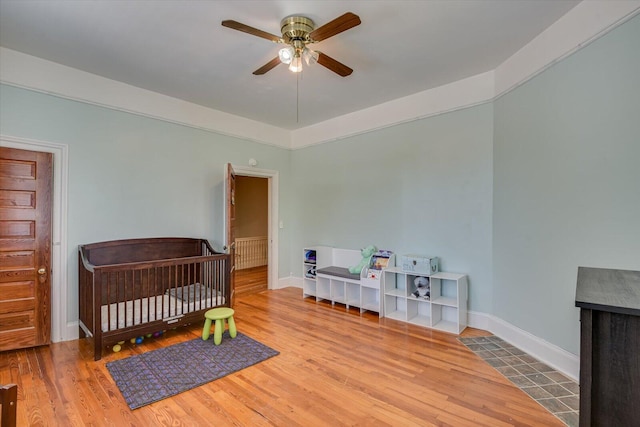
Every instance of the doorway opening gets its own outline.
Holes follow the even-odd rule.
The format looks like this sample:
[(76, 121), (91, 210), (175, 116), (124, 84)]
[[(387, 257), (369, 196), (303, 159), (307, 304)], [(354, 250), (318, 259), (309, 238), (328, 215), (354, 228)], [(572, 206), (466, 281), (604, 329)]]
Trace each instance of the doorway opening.
[[(229, 246), (230, 227), (234, 229), (233, 234), (236, 249), (239, 237), (256, 237), (263, 243), (250, 243), (254, 246), (266, 245), (267, 259), (266, 265), (255, 265), (251, 267), (238, 269), (238, 265), (234, 266), (234, 285), (238, 285), (240, 289), (234, 288), (234, 295), (237, 295), (238, 290), (243, 294), (257, 292), (266, 289), (274, 289), (278, 287), (278, 230), (279, 226), (278, 207), (278, 190), (279, 186), (278, 179), (278, 171), (260, 169), (229, 164), (235, 177), (234, 182), (241, 181), (239, 190), (235, 184), (234, 199), (240, 200), (240, 206), (235, 205), (233, 224), (230, 224), (229, 218), (225, 218), (225, 226), (227, 239), (226, 246)], [(248, 217), (247, 222), (253, 222), (253, 211), (241, 212), (245, 209), (241, 200), (247, 196), (252, 197), (253, 192), (257, 192), (253, 197), (264, 200), (264, 189), (266, 185), (266, 243), (263, 235), (243, 236), (244, 230), (237, 234), (238, 217), (240, 214), (240, 221), (245, 221), (242, 217)], [(258, 178), (258, 181), (247, 181), (259, 184), (258, 189), (248, 190), (241, 185), (244, 178)], [(257, 228), (248, 225), (249, 234), (258, 233)], [(264, 256), (264, 249), (259, 249), (260, 254), (253, 256), (254, 260)], [(260, 261), (250, 261), (245, 266), (257, 263), (264, 264), (264, 258)], [(266, 288), (264, 284), (264, 277), (266, 273)], [(238, 262), (242, 262), (237, 257), (233, 257)]]
[(257, 293), (268, 289), (268, 182), (268, 178), (237, 175), (235, 182), (235, 275), (234, 283), (235, 296), (239, 296)]

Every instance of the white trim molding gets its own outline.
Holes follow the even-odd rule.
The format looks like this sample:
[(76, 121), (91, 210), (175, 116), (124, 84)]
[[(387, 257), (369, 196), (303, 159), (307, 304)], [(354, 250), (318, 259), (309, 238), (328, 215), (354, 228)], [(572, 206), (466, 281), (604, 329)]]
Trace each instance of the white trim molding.
[[(303, 281), (301, 277), (288, 276), (290, 277), (285, 277), (279, 278), (278, 284), (276, 289), (280, 289), (289, 287), (293, 287), (297, 288), (302, 289), (303, 285)], [(302, 297), (302, 292), (300, 293), (301, 297)]]
[(390, 126), (489, 102), (521, 85), (560, 60), (573, 53), (640, 13), (640, 0), (592, 0), (581, 2), (530, 42), (493, 70), (421, 92), (296, 130), (288, 130), (163, 95), (15, 51), (0, 47), (0, 82), (65, 98), (101, 106), (283, 148), (295, 149), (336, 140)]
[(490, 102), (523, 84), (560, 60), (579, 50), (598, 38), (640, 13), (640, 0), (593, 0), (580, 3), (500, 65), (496, 69), (445, 85), (306, 127), (291, 131), (291, 148), (295, 149), (356, 135), (398, 124), (475, 106), (486, 102)]
[(231, 164), (236, 176), (244, 176), (268, 178), (268, 219), (269, 223), (268, 234), (268, 289), (275, 289), (279, 288), (279, 254), (279, 172), (274, 170), (269, 170)]
[(496, 83), (496, 90), (495, 97), (501, 96), (526, 82), (559, 61), (567, 57), (633, 17), (640, 12), (640, 0), (611, 0), (607, 1), (582, 1), (566, 14), (495, 69)]
[(579, 356), (569, 352), (495, 316), (489, 314), (477, 312), (469, 312), (468, 326), (488, 331), (517, 347), (522, 350), (551, 367), (561, 372), (573, 380), (578, 381), (579, 377), (580, 363)]
[(494, 71), (484, 73), (411, 95), (303, 128), (291, 131), (291, 144), (293, 149), (319, 144), (400, 124), (470, 107), (491, 101), (494, 96)]
[(68, 157), (68, 146), (64, 144), (34, 140), (4, 135), (0, 135), (0, 146), (10, 148), (53, 153), (53, 194), (52, 217), (52, 260), (51, 267), (52, 271), (51, 282), (51, 338), (53, 342), (59, 342), (78, 338), (77, 322), (70, 322), (66, 316), (68, 305), (68, 266), (66, 260), (68, 255), (67, 246)]
[(77, 101), (174, 123), (270, 145), (288, 148), (290, 144), (290, 131), (281, 128), (209, 108), (140, 88), (9, 49), (0, 47), (0, 82)]

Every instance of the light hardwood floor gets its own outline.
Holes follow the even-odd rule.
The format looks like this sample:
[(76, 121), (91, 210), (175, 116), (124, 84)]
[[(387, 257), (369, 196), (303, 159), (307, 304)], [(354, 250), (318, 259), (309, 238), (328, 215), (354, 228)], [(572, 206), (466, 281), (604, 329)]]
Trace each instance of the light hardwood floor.
[[(236, 298), (235, 319), (239, 331), (279, 351), (279, 355), (266, 361), (200, 387), (133, 411), (128, 408), (105, 366), (109, 361), (199, 337), (202, 325), (175, 330), (137, 346), (129, 344), (119, 353), (104, 352), (103, 359), (94, 363), (91, 344), (86, 340), (57, 343), (47, 347), (0, 353), (0, 383), (18, 383), (18, 425), (82, 425), (261, 426), (265, 425), (286, 426), (559, 426), (563, 424), (458, 341), (455, 336), (387, 319), (379, 319), (376, 313), (363, 313), (302, 298), (300, 288), (286, 288)], [(463, 336), (481, 336), (486, 332), (467, 328)]]
[(264, 291), (266, 291), (268, 287), (268, 268), (266, 265), (257, 267), (239, 270), (235, 270), (235, 277), (234, 284), (236, 297), (252, 294)]

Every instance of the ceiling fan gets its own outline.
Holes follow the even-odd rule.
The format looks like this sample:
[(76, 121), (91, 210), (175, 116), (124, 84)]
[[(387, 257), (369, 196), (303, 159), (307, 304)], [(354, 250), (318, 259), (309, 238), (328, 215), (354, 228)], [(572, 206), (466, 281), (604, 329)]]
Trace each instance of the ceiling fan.
[(279, 51), (278, 56), (253, 72), (254, 75), (263, 75), (281, 63), (287, 64), (292, 72), (302, 72), (302, 61), (309, 65), (316, 62), (341, 76), (346, 77), (354, 71), (347, 66), (321, 52), (312, 50), (307, 45), (319, 42), (361, 24), (360, 18), (351, 12), (347, 12), (326, 24), (317, 28), (311, 19), (303, 16), (296, 15), (288, 16), (281, 21), (281, 37), (263, 31), (233, 20), (224, 20), (221, 24), (226, 27), (264, 38), (273, 42), (288, 45)]

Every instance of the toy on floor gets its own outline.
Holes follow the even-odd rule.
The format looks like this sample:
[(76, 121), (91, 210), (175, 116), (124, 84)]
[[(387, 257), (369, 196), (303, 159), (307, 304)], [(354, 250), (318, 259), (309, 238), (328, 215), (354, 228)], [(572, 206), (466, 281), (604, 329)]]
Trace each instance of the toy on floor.
[(428, 277), (423, 277), (422, 276), (414, 278), (414, 283), (416, 290), (411, 294), (414, 296), (421, 299), (430, 300), (430, 282)]
[(365, 266), (368, 266), (373, 255), (377, 250), (376, 246), (370, 245), (365, 248), (361, 249), (362, 259), (359, 264), (355, 266), (349, 267), (349, 272), (353, 274), (359, 274)]
[[(152, 337), (157, 338), (164, 334), (167, 330), (163, 330), (159, 331), (141, 336), (135, 337), (130, 339), (130, 343), (133, 344), (141, 344), (144, 340), (146, 336), (146, 338), (150, 338)], [(117, 344), (112, 347), (112, 351), (114, 352), (118, 352), (122, 350), (122, 345), (126, 342), (124, 341), (119, 341)]]

